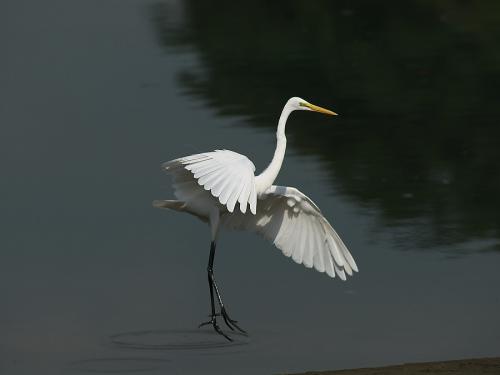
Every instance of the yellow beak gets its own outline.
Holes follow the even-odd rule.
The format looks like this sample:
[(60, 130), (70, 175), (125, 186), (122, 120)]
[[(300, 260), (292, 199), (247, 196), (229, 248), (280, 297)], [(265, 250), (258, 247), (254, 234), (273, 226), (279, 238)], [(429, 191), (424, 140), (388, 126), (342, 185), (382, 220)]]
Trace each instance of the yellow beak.
[(308, 103), (304, 103), (304, 107), (305, 106), (314, 111), (322, 113), (329, 115), (338, 115), (338, 114), (332, 111), (315, 105)]

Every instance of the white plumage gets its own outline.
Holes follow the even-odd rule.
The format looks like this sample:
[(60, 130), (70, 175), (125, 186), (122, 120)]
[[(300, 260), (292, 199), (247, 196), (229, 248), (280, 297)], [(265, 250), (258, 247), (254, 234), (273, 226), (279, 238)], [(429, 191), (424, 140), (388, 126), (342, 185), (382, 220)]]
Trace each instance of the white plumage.
[[(242, 213), (245, 213), (249, 204), (252, 213), (256, 215), (256, 199), (255, 178), (254, 174), (255, 168), (254, 164), (245, 156), (229, 150), (214, 150), (216, 151), (193, 155), (177, 159), (164, 163), (162, 166), (166, 171), (176, 175), (179, 169), (186, 169), (192, 173), (192, 178), (207, 191), (210, 191), (213, 196), (232, 213), (237, 202), (238, 202)], [(182, 190), (182, 186), (179, 186), (176, 191)]]
[(314, 267), (318, 272), (325, 272), (331, 277), (339, 276), (342, 280), (346, 279), (345, 273), (352, 276), (352, 271), (358, 271), (357, 265), (345, 245), (313, 201), (294, 187), (273, 186), (259, 196), (257, 215), (245, 215), (238, 213), (222, 215), (222, 224), (231, 229), (254, 231), (270, 241), (288, 257), (292, 258), (296, 263), (301, 264), (308, 268)]
[[(221, 311), (220, 315), (231, 329), (235, 327), (243, 332), (227, 314), (213, 275), (213, 264), (217, 235), (221, 226), (232, 229), (254, 231), (269, 240), (287, 256), (308, 268), (314, 267), (318, 272), (324, 272), (331, 277), (338, 275), (340, 279), (344, 280), (358, 270), (356, 263), (343, 242), (312, 200), (296, 188), (273, 185), (283, 162), (286, 146), (285, 127), (289, 114), (295, 110), (310, 110), (335, 115), (332, 111), (313, 105), (302, 99), (294, 97), (287, 102), (278, 122), (276, 151), (270, 164), (260, 175), (255, 176), (255, 166), (246, 156), (227, 150), (220, 150), (183, 157), (165, 163), (161, 166), (173, 176), (173, 188), (177, 200), (154, 201), (153, 206), (189, 213), (210, 224), (212, 239), (208, 270), (208, 277), (211, 296), (212, 317), (210, 322), (218, 333), (230, 338), (221, 331), (216, 322), (213, 292), (216, 292)], [(239, 204), (239, 210), (235, 209)]]

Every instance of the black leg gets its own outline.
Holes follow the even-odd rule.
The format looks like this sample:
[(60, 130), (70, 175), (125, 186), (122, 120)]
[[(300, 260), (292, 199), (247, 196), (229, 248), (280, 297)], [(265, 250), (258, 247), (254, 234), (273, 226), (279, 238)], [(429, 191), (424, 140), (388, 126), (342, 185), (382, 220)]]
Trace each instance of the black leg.
[(213, 265), (215, 253), (215, 249), (216, 245), (215, 242), (211, 242), (210, 252), (208, 265), (207, 268), (208, 283), (209, 285), (211, 304), (211, 317), (215, 316), (215, 307), (214, 303), (213, 286)]
[(209, 272), (212, 278), (212, 283), (213, 287), (215, 290), (221, 310), (221, 314), (226, 324), (230, 329), (234, 331), (234, 327), (235, 328), (242, 333), (246, 334), (247, 332), (241, 328), (237, 325), (237, 321), (230, 318), (226, 310), (217, 286), (213, 272)]
[(200, 324), (200, 327), (205, 325), (212, 324), (216, 332), (220, 334), (230, 341), (232, 341), (232, 339), (222, 332), (220, 328), (217, 323), (216, 318), (217, 315), (215, 311), (214, 294), (214, 288), (216, 293), (219, 305), (220, 305), (221, 311), (220, 315), (222, 316), (227, 326), (232, 330), (234, 330), (233, 326), (241, 332), (247, 333), (237, 325), (237, 321), (231, 319), (227, 313), (225, 308), (218, 288), (215, 279), (213, 271), (213, 265), (214, 261), (216, 244), (212, 241), (211, 245), (209, 259), (207, 268), (207, 272), (209, 288), (210, 292), (211, 310), (211, 320)]
[(223, 336), (230, 341), (234, 341), (225, 334), (224, 334), (218, 325), (216, 319), (217, 313), (216, 315), (215, 309), (213, 287), (214, 289), (213, 278), (213, 265), (215, 253), (215, 246), (216, 248), (215, 242), (211, 242), (210, 252), (208, 264), (207, 268), (209, 289), (210, 293), (211, 311), (211, 318), (209, 321), (201, 323), (199, 327), (210, 324), (213, 326), (215, 331), (219, 334)]

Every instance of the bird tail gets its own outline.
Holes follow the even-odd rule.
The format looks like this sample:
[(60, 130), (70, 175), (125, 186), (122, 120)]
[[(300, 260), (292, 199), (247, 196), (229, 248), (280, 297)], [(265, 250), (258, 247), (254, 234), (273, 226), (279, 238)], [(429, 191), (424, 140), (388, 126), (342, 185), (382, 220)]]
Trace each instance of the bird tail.
[(174, 210), (180, 212), (185, 212), (195, 216), (205, 223), (208, 222), (208, 218), (201, 216), (197, 213), (193, 211), (187, 206), (186, 202), (179, 200), (153, 200), (152, 204), (154, 208), (169, 209)]
[(154, 200), (152, 203), (153, 207), (158, 208), (167, 209), (171, 209), (177, 211), (185, 211), (185, 202), (184, 202), (177, 200)]

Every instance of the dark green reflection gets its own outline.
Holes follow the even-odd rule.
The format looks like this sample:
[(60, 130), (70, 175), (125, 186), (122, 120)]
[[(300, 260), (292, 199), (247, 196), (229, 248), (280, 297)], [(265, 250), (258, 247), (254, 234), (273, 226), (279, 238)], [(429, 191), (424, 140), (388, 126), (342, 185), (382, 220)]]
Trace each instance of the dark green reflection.
[(297, 95), (341, 113), (331, 127), (316, 116), (296, 116), (287, 130), (291, 145), (301, 153), (319, 155), (324, 160), (336, 189), (358, 203), (375, 208), (383, 226), (392, 225), (407, 228), (412, 240), (422, 247), (450, 244), (475, 239), (498, 238), (500, 233), (499, 175), (500, 139), (498, 92), (500, 83), (500, 2), (446, 1), (390, 1), (382, 3), (370, 1), (261, 1), (246, 2), (222, 1), (218, 2), (186, 1), (185, 24), (175, 27), (169, 23), (169, 7), (161, 2), (151, 9), (155, 29), (163, 46), (193, 48), (201, 58), (203, 72), (187, 71), (180, 77), (183, 88), (190, 94), (203, 99), (223, 115), (246, 115), (254, 126), (275, 128), (278, 115), (287, 97)]

